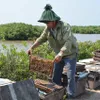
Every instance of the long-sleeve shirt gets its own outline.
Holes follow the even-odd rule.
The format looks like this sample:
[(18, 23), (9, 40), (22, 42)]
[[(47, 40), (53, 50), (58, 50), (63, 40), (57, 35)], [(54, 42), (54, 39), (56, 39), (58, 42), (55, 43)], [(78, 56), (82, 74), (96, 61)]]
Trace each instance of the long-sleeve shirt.
[(52, 31), (52, 35), (51, 32), (46, 26), (43, 32), (39, 38), (37, 40), (41, 45), (42, 43), (47, 41), (47, 39), (51, 47), (57, 55), (61, 50), (64, 52), (62, 56), (64, 57), (65, 56), (69, 58), (74, 58), (78, 52), (78, 46), (77, 41), (73, 34), (72, 34), (70, 25), (67, 23), (65, 23), (61, 21), (59, 21), (56, 26)]

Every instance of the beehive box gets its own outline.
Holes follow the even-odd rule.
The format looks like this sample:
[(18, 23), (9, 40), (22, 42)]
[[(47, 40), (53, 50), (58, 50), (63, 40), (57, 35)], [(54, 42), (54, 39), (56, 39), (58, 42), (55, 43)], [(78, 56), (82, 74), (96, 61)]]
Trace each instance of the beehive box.
[(49, 76), (51, 71), (53, 67), (53, 61), (52, 60), (44, 59), (36, 56), (32, 56), (31, 54), (30, 58), (29, 62), (30, 60), (29, 66), (29, 70), (33, 72), (36, 71), (34, 72), (38, 72)]
[[(39, 79), (36, 79), (35, 81), (35, 85), (37, 90), (39, 94), (40, 99), (43, 100), (63, 100), (64, 92), (65, 94), (65, 88), (63, 87), (58, 89), (52, 86), (54, 86), (54, 83), (50, 83), (50, 82)], [(30, 71), (35, 72), (36, 72), (42, 75), (42, 74), (48, 76), (50, 75), (53, 68), (53, 61), (51, 60), (44, 59), (36, 56), (32, 56), (31, 54), (30, 59), (29, 67)], [(41, 84), (38, 84), (38, 82), (36, 82), (37, 80), (40, 81)], [(56, 85), (57, 87), (59, 86), (57, 85)]]
[(85, 71), (85, 64), (80, 64), (82, 63), (77, 62), (76, 67), (76, 72), (81, 72)]
[[(87, 77), (88, 73), (84, 73), (84, 72), (80, 75), (75, 75), (75, 89), (76, 87), (75, 97), (76, 97), (84, 93), (85, 93), (86, 89), (85, 86), (87, 81)], [(66, 87), (68, 82), (67, 81), (67, 75), (63, 73), (62, 79), (63, 77), (62, 81), (62, 85), (65, 87)]]
[(100, 61), (100, 50), (96, 50), (94, 53), (93, 59), (96, 61)]
[(63, 97), (65, 93), (65, 88), (64, 88), (61, 86), (56, 85), (55, 83), (51, 83), (43, 80), (37, 79), (35, 81), (35, 85), (39, 94), (41, 100), (63, 100)]
[(100, 87), (100, 73), (96, 72), (90, 72), (90, 74), (88, 75), (87, 88), (92, 89), (94, 89), (98, 87), (99, 85)]

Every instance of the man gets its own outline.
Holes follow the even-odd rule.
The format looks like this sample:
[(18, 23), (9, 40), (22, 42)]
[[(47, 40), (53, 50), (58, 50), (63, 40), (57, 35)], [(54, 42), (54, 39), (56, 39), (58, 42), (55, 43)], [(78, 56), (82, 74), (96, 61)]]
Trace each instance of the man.
[(66, 66), (68, 71), (67, 74), (68, 80), (68, 84), (67, 88), (68, 98), (72, 98), (74, 97), (75, 89), (75, 79), (76, 63), (78, 47), (77, 44), (76, 39), (73, 35), (71, 31), (70, 26), (68, 23), (66, 25), (64, 22), (60, 21), (60, 17), (53, 11), (51, 5), (47, 4), (45, 7), (45, 9), (39, 21), (40, 22), (45, 23), (46, 25), (46, 27), (41, 35), (30, 48), (29, 47), (28, 53), (31, 53), (31, 50), (37, 47), (48, 40), (49, 43), (51, 47), (51, 49), (52, 47), (56, 55), (54, 59), (54, 65), (53, 82), (54, 82), (59, 85), (61, 85), (61, 79), (62, 75), (63, 67)]

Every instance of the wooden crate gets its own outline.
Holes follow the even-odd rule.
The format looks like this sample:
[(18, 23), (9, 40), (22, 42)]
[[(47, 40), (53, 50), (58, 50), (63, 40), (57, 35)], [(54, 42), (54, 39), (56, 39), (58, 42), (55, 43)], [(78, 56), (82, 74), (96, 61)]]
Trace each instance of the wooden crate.
[[(87, 75), (89, 74), (86, 73), (82, 73), (84, 74), (81, 78), (80, 75), (76, 75), (75, 78), (75, 89), (76, 87), (75, 97), (76, 97), (84, 93), (85, 93), (86, 89), (85, 87), (87, 80)], [(63, 77), (62, 81), (62, 85), (65, 87), (67, 87), (68, 82), (67, 81), (67, 75), (63, 73), (62, 79)]]
[(96, 50), (94, 53), (95, 56), (100, 58), (100, 50)]
[(82, 64), (77, 63), (76, 66), (76, 74), (77, 72), (81, 72), (85, 71), (85, 63), (84, 65)]
[(99, 85), (100, 87), (100, 74), (97, 72), (90, 72), (90, 74), (88, 76), (87, 88), (92, 89), (94, 89), (98, 87)]
[(45, 59), (35, 56), (31, 55), (29, 61), (29, 70), (33, 72), (38, 72), (49, 76), (51, 73), (53, 66), (53, 61), (51, 60)]
[(96, 50), (94, 53), (93, 59), (96, 61), (100, 61), (100, 50)]
[[(54, 84), (55, 83), (51, 83), (40, 79), (36, 79), (35, 82), (36, 89), (38, 90), (39, 96), (41, 100), (63, 100), (63, 95), (64, 97), (65, 91), (66, 89), (63, 87), (59, 89), (54, 88), (52, 87)], [(29, 61), (30, 61), (29, 65), (29, 69), (30, 71), (40, 73), (44, 75), (49, 76), (51, 74), (53, 67), (53, 61), (51, 60), (49, 60), (41, 58), (34, 56), (31, 55)], [(36, 80), (39, 80), (43, 83), (41, 84), (36, 83)], [(45, 94), (45, 95), (39, 93), (39, 91)], [(58, 85), (55, 84), (57, 87)], [(52, 86), (49, 85), (50, 83), (51, 85)]]
[[(65, 93), (65, 88), (61, 86), (56, 85), (56, 84), (45, 81), (44, 80), (36, 79), (35, 81), (35, 85), (39, 94), (41, 100), (63, 100), (63, 97)], [(36, 80), (41, 81), (39, 83), (37, 82), (36, 81)]]

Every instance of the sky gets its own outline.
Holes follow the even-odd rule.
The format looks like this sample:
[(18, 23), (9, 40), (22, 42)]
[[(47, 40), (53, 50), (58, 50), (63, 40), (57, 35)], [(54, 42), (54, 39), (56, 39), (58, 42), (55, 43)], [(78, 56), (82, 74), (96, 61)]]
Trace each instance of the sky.
[(84, 26), (93, 25), (100, 25), (100, 0), (0, 0), (0, 24), (3, 24), (16, 22), (20, 22), (28, 24), (37, 25), (45, 25), (38, 22), (37, 22), (41, 16), (41, 15), (44, 10), (44, 6), (47, 4), (51, 4), (53, 8), (52, 10), (59, 16), (60, 16), (62, 21), (69, 23), (71, 25), (80, 25)]

